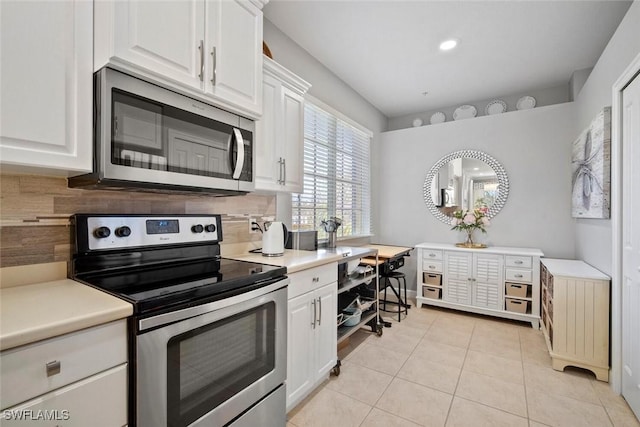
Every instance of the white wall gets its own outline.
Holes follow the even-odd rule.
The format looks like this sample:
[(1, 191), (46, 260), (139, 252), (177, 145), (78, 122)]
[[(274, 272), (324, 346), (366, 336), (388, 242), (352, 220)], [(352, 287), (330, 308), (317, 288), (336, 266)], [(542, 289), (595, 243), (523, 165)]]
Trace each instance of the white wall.
[[(567, 103), (544, 107), (433, 125), (386, 132), (382, 134), (379, 156), (382, 161), (381, 168), (373, 172), (379, 176), (380, 212), (381, 230), (376, 240), (384, 243), (411, 246), (423, 242), (459, 242), (459, 233), (450, 230), (450, 226), (440, 222), (429, 212), (423, 200), (423, 185), (426, 175), (433, 164), (446, 154), (460, 149), (476, 149), (486, 152), (503, 164), (509, 177), (510, 191), (505, 207), (493, 220), (484, 240), (491, 245), (541, 248), (546, 256), (572, 258), (574, 254), (574, 222), (570, 215), (571, 173), (571, 143), (574, 137), (574, 103)], [(415, 271), (415, 256), (408, 259), (407, 272)], [(415, 277), (409, 275), (410, 287), (415, 290)]]
[[(631, 6), (594, 68), (576, 100), (576, 126), (574, 130), (574, 139), (588, 126), (591, 121), (603, 107), (612, 105), (612, 85), (636, 56), (640, 53), (640, 1), (636, 0)], [(612, 231), (610, 219), (578, 219), (575, 226), (576, 234), (576, 256), (607, 274), (612, 275)], [(612, 182), (612, 190), (622, 184), (618, 182)], [(613, 145), (619, 141), (612, 141)]]
[[(372, 167), (376, 169), (379, 161), (376, 156), (380, 133), (386, 130), (387, 118), (378, 110), (306, 51), (278, 29), (275, 25), (265, 18), (264, 23), (263, 36), (273, 56), (274, 60), (312, 84), (309, 93), (315, 97), (373, 132), (372, 151)], [(278, 218), (290, 225), (290, 204), (280, 199), (287, 196), (280, 194), (278, 198)], [(379, 229), (376, 212), (378, 211), (377, 200), (374, 196), (372, 210), (372, 220), (374, 232)], [(376, 186), (375, 177), (371, 185)]]

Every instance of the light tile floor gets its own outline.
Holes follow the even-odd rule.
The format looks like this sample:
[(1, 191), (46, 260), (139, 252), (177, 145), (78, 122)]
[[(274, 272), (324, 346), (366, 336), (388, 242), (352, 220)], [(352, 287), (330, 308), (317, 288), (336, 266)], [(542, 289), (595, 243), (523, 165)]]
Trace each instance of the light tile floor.
[(350, 345), (339, 352), (342, 363), (341, 374), (330, 378), (309, 397), (288, 414), (287, 427), (400, 427), (418, 426), (477, 427), (483, 426), (528, 427), (554, 426), (565, 427), (640, 426), (638, 421), (622, 398), (611, 391), (608, 384), (596, 380), (590, 372), (572, 368), (559, 372), (553, 370), (542, 332), (531, 328), (530, 324), (508, 321), (431, 307), (418, 308), (414, 305), (400, 323), (392, 314), (382, 313), (392, 324), (379, 338), (365, 327), (350, 337)]

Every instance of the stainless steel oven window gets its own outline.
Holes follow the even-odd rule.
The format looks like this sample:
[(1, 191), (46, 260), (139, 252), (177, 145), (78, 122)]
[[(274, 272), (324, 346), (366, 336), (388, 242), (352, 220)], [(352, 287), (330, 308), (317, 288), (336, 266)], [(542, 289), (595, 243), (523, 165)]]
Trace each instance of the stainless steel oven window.
[(272, 301), (265, 304), (202, 327), (172, 337), (167, 344), (167, 417), (169, 426), (187, 426), (275, 369), (276, 361), (276, 304)]

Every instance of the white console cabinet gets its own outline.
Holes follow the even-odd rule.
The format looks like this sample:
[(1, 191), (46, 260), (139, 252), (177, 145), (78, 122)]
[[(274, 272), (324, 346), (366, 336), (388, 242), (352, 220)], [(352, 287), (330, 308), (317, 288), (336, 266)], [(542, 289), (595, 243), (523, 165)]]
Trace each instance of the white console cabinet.
[(540, 314), (539, 259), (543, 254), (539, 249), (503, 247), (492, 247), (481, 249), (460, 248), (452, 244), (423, 243), (416, 246), (418, 250), (417, 269), (417, 306), (431, 305), (529, 322), (535, 328), (539, 328)]

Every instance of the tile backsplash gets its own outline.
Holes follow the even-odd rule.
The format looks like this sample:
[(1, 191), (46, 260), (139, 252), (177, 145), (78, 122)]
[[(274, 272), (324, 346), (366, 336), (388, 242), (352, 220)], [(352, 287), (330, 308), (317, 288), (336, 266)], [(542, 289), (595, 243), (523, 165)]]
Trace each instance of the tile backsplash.
[(173, 195), (127, 191), (85, 190), (67, 188), (67, 178), (27, 175), (1, 174), (0, 179), (0, 261), (1, 267), (71, 260), (72, 251), (70, 217), (74, 213), (164, 214), (222, 214), (224, 246), (255, 242), (259, 245), (261, 238), (260, 234), (249, 234), (248, 215), (256, 218), (275, 216), (276, 212), (275, 196), (257, 195), (214, 197), (197, 195)]

